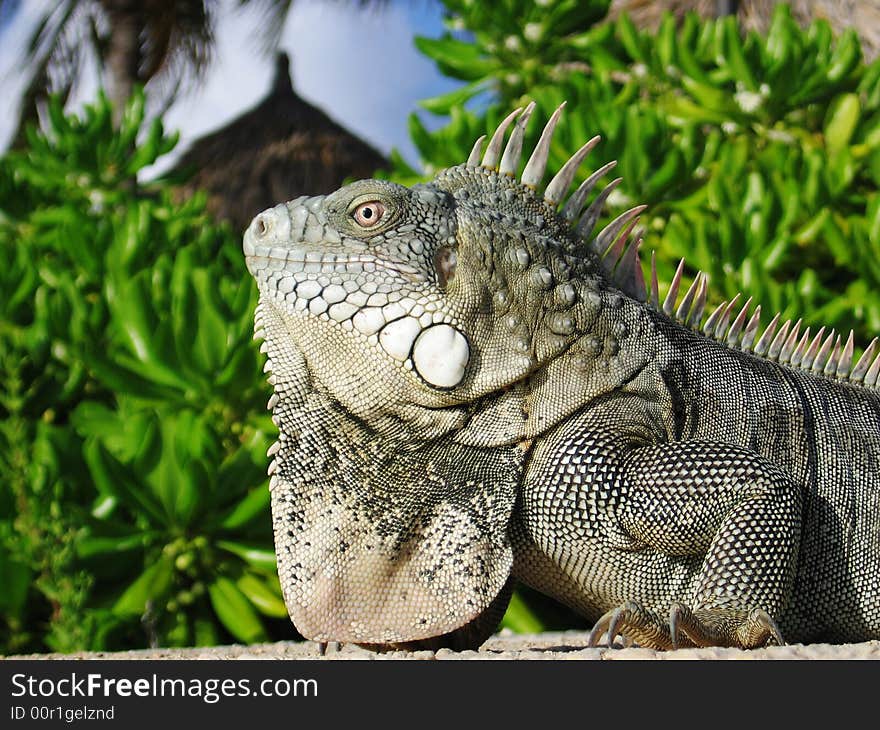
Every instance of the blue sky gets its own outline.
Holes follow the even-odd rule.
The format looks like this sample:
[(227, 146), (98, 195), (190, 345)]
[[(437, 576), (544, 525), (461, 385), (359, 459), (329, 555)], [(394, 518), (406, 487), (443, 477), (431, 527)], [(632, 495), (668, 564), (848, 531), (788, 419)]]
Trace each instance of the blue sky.
[[(299, 94), (385, 153), (395, 145), (411, 163), (418, 160), (406, 130), (407, 116), (421, 99), (451, 90), (461, 83), (443, 78), (431, 62), (419, 54), (412, 43), (415, 35), (438, 36), (442, 31), (440, 0), (394, 0), (382, 9), (353, 10), (355, 3), (332, 0), (296, 0), (282, 32), (280, 46), (291, 55), (294, 86)], [(256, 38), (262, 16), (256, 9), (237, 9), (235, 1), (221, 0), (215, 61), (203, 85), (175, 103), (165, 117), (167, 128), (181, 131), (180, 152), (200, 135), (218, 128), (260, 100), (269, 91), (274, 61), (258, 53)], [(26, 79), (20, 70), (24, 47), (48, 0), (20, 0), (11, 17), (0, 18), (0, 99), (13, 101), (0, 110), (0, 150), (6, 147), (12, 134), (18, 99)], [(92, 74), (80, 85), (73, 107), (94, 97), (97, 82)]]

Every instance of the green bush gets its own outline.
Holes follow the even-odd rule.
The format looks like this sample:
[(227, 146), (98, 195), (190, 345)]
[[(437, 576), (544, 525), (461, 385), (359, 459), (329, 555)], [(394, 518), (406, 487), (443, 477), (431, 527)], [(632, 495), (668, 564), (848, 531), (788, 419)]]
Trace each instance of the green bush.
[(275, 430), (265, 410), (267, 393), (251, 331), (257, 291), (247, 273), (237, 238), (207, 216), (202, 198), (175, 203), (168, 183), (139, 184), (136, 173), (174, 147), (159, 121), (144, 129), (142, 93), (135, 95), (119, 128), (114, 130), (110, 105), (102, 98), (80, 118), (64, 115), (58, 102), (51, 103), (47, 133), (30, 130), (28, 148), (0, 160), (0, 424), (0, 652), (123, 648), (261, 640), (273, 631), (291, 635), (275, 571), (265, 474), (265, 451)]
[[(710, 275), (710, 303), (717, 304), (743, 291), (761, 305), (765, 325), (777, 310), (814, 327), (826, 325), (845, 333), (852, 328), (863, 347), (880, 329), (880, 61), (864, 65), (857, 35), (850, 29), (837, 39), (822, 19), (801, 30), (785, 5), (777, 6), (768, 34), (741, 34), (733, 16), (710, 22), (688, 14), (680, 28), (668, 14), (656, 34), (638, 30), (625, 15), (613, 23), (605, 21), (609, 0), (510, 0), (489, 5), (468, 0), (445, 0), (448, 31), (440, 38), (418, 38), (417, 45), (446, 74), (465, 82), (458, 90), (423, 102), (426, 111), (450, 117), (446, 125), (432, 133), (415, 113), (410, 118), (410, 130), (428, 173), (465, 160), (476, 137), (491, 131), (510, 110), (533, 99), (538, 105), (527, 133), (526, 148), (536, 143), (543, 123), (562, 100), (568, 105), (556, 133), (547, 174), (556, 170), (592, 135), (604, 137), (576, 182), (613, 158), (624, 181), (609, 199), (608, 219), (641, 202), (650, 205), (642, 217), (646, 252), (656, 251), (661, 281), (669, 281), (680, 256), (686, 258), (691, 276), (701, 269)], [(508, 625), (534, 627), (535, 619), (524, 606), (536, 604), (532, 595), (505, 618)], [(422, 178), (395, 155), (392, 178), (408, 184)]]

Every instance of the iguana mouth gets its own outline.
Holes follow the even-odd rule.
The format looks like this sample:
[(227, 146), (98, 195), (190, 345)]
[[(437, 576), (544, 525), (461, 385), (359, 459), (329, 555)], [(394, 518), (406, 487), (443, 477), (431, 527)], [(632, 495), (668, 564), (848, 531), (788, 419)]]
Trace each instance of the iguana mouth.
[(334, 253), (287, 247), (254, 245), (246, 239), (245, 254), (247, 265), (252, 274), (266, 269), (273, 270), (284, 270), (290, 273), (358, 274), (373, 273), (380, 269), (394, 272), (413, 282), (424, 281), (425, 277), (414, 266), (401, 262), (385, 259), (362, 253), (352, 255), (341, 253)]

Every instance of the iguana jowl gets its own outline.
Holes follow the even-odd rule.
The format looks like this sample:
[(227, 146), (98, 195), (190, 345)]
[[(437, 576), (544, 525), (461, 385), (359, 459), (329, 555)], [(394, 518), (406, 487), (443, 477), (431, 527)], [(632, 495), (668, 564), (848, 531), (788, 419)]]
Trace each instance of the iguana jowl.
[(751, 647), (771, 642), (880, 638), (880, 398), (874, 388), (880, 368), (876, 341), (852, 368), (853, 343), (774, 319), (758, 339), (759, 313), (726, 301), (704, 321), (706, 279), (701, 274), (679, 299), (680, 268), (662, 305), (654, 269), (646, 292), (632, 230), (641, 207), (626, 212), (594, 237), (592, 231), (613, 182), (582, 210), (605, 165), (568, 197), (570, 183), (595, 139), (584, 145), (539, 193), (559, 107), (517, 180), (524, 129), (534, 105), (506, 117), (481, 155), (482, 137), (466, 163), (440, 172), (431, 183), (407, 188), (384, 181), (357, 181), (325, 197), (302, 197), (257, 215), (243, 239), (248, 268), (259, 283), (256, 335), (263, 337), (274, 393), (269, 403), (280, 431), (269, 470), (278, 567), (287, 606), (298, 631), (315, 640), (383, 644), (477, 645), (495, 629), (516, 578), (597, 620), (593, 636), (622, 634), (646, 646), (728, 645)]

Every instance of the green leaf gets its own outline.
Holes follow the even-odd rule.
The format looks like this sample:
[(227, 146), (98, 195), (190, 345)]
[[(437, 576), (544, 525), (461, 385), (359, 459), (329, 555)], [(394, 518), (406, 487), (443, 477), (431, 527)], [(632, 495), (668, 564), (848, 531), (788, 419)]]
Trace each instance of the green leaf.
[(832, 56), (831, 63), (826, 74), (827, 79), (832, 82), (840, 81), (850, 75), (859, 63), (862, 57), (860, 43), (856, 31), (852, 28), (847, 28), (838, 41)]
[(288, 614), (286, 606), (282, 597), (277, 577), (273, 580), (266, 576), (259, 576), (253, 573), (247, 572), (235, 582), (238, 587), (258, 610), (265, 615), (277, 618), (287, 618)]
[(127, 393), (148, 400), (154, 401), (175, 400), (179, 395), (179, 391), (145, 378), (134, 370), (109, 358), (106, 354), (97, 351), (79, 350), (78, 354), (85, 363), (96, 380), (111, 390), (121, 393)]
[(220, 638), (215, 622), (202, 617), (196, 616), (193, 621), (194, 645), (199, 647), (206, 646), (214, 646), (220, 643)]
[(662, 164), (649, 178), (644, 188), (644, 193), (646, 200), (653, 200), (667, 191), (679, 178), (684, 168), (684, 162), (681, 153), (676, 149), (672, 149)]
[(277, 569), (276, 555), (273, 549), (255, 545), (242, 543), (237, 541), (227, 540), (217, 540), (216, 546), (242, 558), (247, 563), (257, 568), (268, 569)]
[(438, 39), (417, 36), (414, 40), (416, 47), (425, 55), (437, 62), (441, 69), (449, 75), (463, 80), (470, 81), (484, 78), (498, 68), (498, 64), (494, 59), (483, 56), (481, 48), (476, 44), (461, 41), (446, 37)]
[(190, 282), (196, 294), (197, 305), (195, 311), (191, 312), (195, 320), (190, 322), (190, 326), (195, 328), (195, 336), (192, 345), (196, 362), (200, 367), (203, 374), (213, 374), (223, 365), (227, 352), (227, 324), (225, 318), (221, 313), (221, 306), (217, 299), (217, 288), (212, 273), (206, 269), (200, 268), (190, 272)]
[(737, 113), (737, 109), (731, 98), (722, 90), (700, 82), (687, 76), (682, 76), (682, 83), (683, 86), (693, 98), (708, 110), (722, 112), (726, 115), (735, 117)]
[(826, 218), (822, 227), (822, 234), (824, 243), (832, 253), (837, 264), (848, 264), (853, 260), (855, 252), (848, 237), (844, 235), (841, 229), (843, 221), (839, 217), (832, 214)]
[(3, 613), (13, 616), (19, 615), (25, 607), (29, 590), (34, 577), (31, 571), (26, 565), (12, 557), (7, 551), (0, 546), (0, 587), (0, 609)]
[(619, 16), (617, 27), (617, 32), (622, 44), (633, 61), (643, 63), (647, 63), (648, 58), (642, 45), (642, 40), (638, 30), (630, 18), (628, 14), (624, 13)]
[(738, 22), (735, 16), (729, 15), (720, 21), (723, 27), (724, 39), (723, 43), (725, 56), (734, 78), (745, 86), (748, 90), (753, 92), (757, 91), (758, 87), (748, 62), (745, 57)]
[(660, 67), (657, 72), (662, 74), (675, 65), (676, 61), (676, 49), (677, 45), (676, 30), (676, 22), (674, 17), (669, 11), (664, 11), (657, 33), (657, 41), (655, 49), (660, 62)]
[(173, 565), (169, 557), (163, 554), (159, 556), (158, 560), (147, 567), (135, 581), (125, 590), (112, 607), (113, 613), (119, 615), (132, 615), (139, 616), (144, 614), (148, 601), (159, 603), (164, 603), (171, 589), (174, 572)]
[(483, 80), (477, 80), (446, 93), (419, 101), (419, 106), (434, 114), (443, 115), (450, 114), (453, 108), (460, 107), (477, 94), (481, 92), (485, 84)]
[(150, 535), (139, 531), (134, 534), (118, 536), (86, 536), (76, 540), (76, 554), (81, 558), (86, 559), (101, 555), (114, 556), (124, 552), (143, 548)]
[(794, 233), (793, 238), (798, 244), (805, 245), (817, 241), (820, 233), (830, 215), (830, 211), (826, 208), (823, 208), (811, 219), (796, 232)]
[(838, 96), (831, 105), (827, 114), (824, 130), (826, 143), (831, 154), (837, 152), (849, 144), (853, 134), (859, 122), (861, 109), (858, 95), (854, 93), (846, 93)]
[(506, 612), (501, 623), (502, 627), (507, 628), (516, 633), (538, 633), (544, 630), (543, 624), (534, 614), (516, 590), (512, 596)]
[(677, 95), (671, 95), (657, 101), (667, 115), (675, 119), (679, 118), (687, 121), (708, 122), (722, 124), (729, 119), (723, 112), (715, 111), (695, 103), (689, 98)]
[(123, 336), (129, 350), (144, 373), (160, 384), (186, 390), (187, 382), (181, 378), (173, 362), (167, 358), (174, 353), (168, 351), (159, 335), (161, 324), (154, 310), (154, 298), (150, 283), (150, 272), (145, 270), (126, 282), (112, 282), (107, 291), (108, 301), (111, 307), (115, 327)]
[(189, 464), (181, 464), (177, 457), (174, 447), (174, 425), (167, 422), (163, 424), (162, 450), (159, 461), (148, 480), (152, 492), (161, 504), (169, 526), (182, 527), (189, 525), (189, 519), (197, 503), (199, 490), (193, 473), (186, 468)]
[(431, 159), (435, 156), (435, 152), (439, 146), (432, 135), (426, 128), (417, 114), (411, 113), (408, 117), (408, 130), (410, 137), (423, 159)]
[(163, 524), (167, 522), (164, 512), (134, 471), (122, 464), (95, 439), (89, 439), (86, 443), (84, 454), (93, 482), (101, 492), (115, 496), (137, 512), (147, 514), (156, 524)]
[(220, 526), (225, 529), (235, 529), (241, 527), (260, 515), (269, 516), (270, 493), (267, 488), (260, 486), (250, 491), (220, 522)]
[(855, 161), (850, 147), (843, 147), (835, 154), (829, 158), (825, 173), (826, 183), (831, 196), (836, 199), (841, 196), (849, 189), (858, 170), (858, 166)]
[(70, 126), (63, 112), (63, 103), (59, 94), (53, 94), (49, 100), (47, 106), (52, 129), (55, 133), (61, 137), (65, 136), (69, 130)]
[[(236, 401), (242, 394), (242, 383), (255, 384), (261, 380), (259, 363), (261, 358), (257, 349), (248, 339), (231, 348), (231, 356), (224, 366), (216, 375), (213, 381), (215, 392), (211, 395), (223, 397), (224, 393), (228, 393), (230, 397), (236, 397)], [(221, 388), (223, 393), (219, 393)]]
[(237, 639), (248, 644), (267, 640), (267, 634), (252, 604), (241, 590), (230, 580), (223, 576), (219, 576), (208, 587), (210, 600), (216, 614), (226, 629)]
[(869, 239), (875, 246), (880, 247), (880, 194), (874, 194), (869, 200), (866, 211), (866, 223), (868, 223), (868, 233)]

